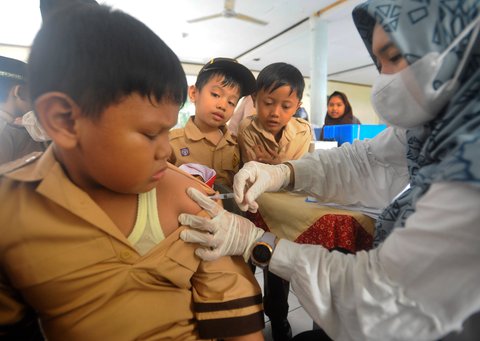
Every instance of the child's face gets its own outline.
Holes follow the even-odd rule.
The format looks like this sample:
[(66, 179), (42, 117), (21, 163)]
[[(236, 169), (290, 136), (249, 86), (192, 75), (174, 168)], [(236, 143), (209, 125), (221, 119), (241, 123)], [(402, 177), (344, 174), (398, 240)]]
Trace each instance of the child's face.
[(230, 119), (239, 100), (240, 96), (240, 91), (239, 87), (222, 86), (223, 77), (219, 76), (216, 76), (211, 78), (200, 91), (194, 86), (189, 87), (189, 95), (192, 102), (195, 103), (195, 123), (202, 131), (202, 128), (218, 128), (226, 124), (226, 122)]
[(164, 174), (167, 166), (167, 160), (171, 151), (168, 136), (169, 131), (176, 123), (179, 109), (179, 105), (163, 101), (158, 103), (153, 99), (144, 98), (137, 94), (131, 94), (119, 103), (110, 106), (101, 115), (97, 122), (82, 116), (76, 123), (79, 133), (76, 149), (77, 166), (70, 175), (79, 186), (85, 189), (105, 188), (110, 191), (122, 193), (139, 193), (149, 191), (155, 187)]
[(328, 102), (327, 112), (330, 117), (335, 119), (343, 116), (345, 112), (345, 105), (342, 99), (338, 96), (332, 96)]
[(301, 104), (300, 100), (297, 95), (296, 91), (291, 91), (291, 87), (287, 85), (280, 87), (269, 94), (268, 90), (263, 89), (257, 92), (255, 96), (255, 100), (258, 118), (263, 128), (271, 133), (275, 136), (286, 126), (289, 121)]

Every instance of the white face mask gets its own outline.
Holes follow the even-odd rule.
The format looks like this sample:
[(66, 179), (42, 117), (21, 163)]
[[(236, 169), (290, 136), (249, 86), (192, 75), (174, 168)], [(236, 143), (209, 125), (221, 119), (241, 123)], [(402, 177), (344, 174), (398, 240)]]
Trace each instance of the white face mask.
[[(406, 68), (394, 74), (380, 74), (372, 88), (372, 104), (376, 112), (387, 124), (402, 128), (411, 128), (422, 125), (435, 118), (439, 112), (448, 102), (458, 88), (458, 79), (476, 39), (480, 26), (480, 16), (462, 32), (442, 54), (435, 52), (429, 53)], [(453, 78), (449, 80), (436, 89), (433, 88), (433, 84), (448, 52), (464, 38), (474, 27), (475, 29), (458, 68)]]
[(22, 116), (22, 124), (26, 129), (27, 131), (34, 141), (38, 142), (42, 142), (51, 140), (51, 139), (43, 129), (37, 119), (33, 111), (28, 112)]

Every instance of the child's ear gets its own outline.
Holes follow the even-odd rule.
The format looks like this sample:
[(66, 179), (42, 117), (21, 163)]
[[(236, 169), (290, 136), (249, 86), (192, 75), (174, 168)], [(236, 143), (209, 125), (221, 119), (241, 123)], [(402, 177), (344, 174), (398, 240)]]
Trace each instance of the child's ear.
[(16, 98), (17, 97), (23, 101), (28, 101), (29, 99), (28, 95), (28, 91), (25, 85), (17, 85), (13, 87), (13, 94)]
[(195, 103), (196, 96), (197, 94), (197, 90), (195, 85), (190, 85), (188, 89), (188, 94), (189, 98), (192, 103)]
[(44, 130), (52, 139), (56, 145), (66, 149), (76, 147), (77, 141), (76, 120), (80, 117), (80, 109), (76, 103), (66, 94), (59, 92), (51, 92), (41, 95), (35, 102), (35, 111)]
[(256, 101), (257, 93), (255, 92), (250, 95), (251, 96), (254, 108), (256, 108)]
[(300, 101), (299, 100), (296, 110), (297, 110), (301, 107), (303, 103)]

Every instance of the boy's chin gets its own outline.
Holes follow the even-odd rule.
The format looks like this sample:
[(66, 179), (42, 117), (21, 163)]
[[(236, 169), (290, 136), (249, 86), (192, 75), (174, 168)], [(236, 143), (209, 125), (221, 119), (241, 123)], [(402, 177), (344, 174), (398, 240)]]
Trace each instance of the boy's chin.
[(220, 128), (226, 125), (226, 121), (212, 121), (214, 122), (209, 122), (208, 125), (209, 126), (212, 128)]

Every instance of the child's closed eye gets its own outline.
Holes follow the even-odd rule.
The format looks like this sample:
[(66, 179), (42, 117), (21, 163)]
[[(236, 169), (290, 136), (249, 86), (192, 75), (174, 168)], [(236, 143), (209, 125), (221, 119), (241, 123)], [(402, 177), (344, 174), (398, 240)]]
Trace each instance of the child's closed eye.
[(154, 140), (158, 138), (160, 136), (166, 133), (168, 134), (168, 130), (162, 129), (157, 131), (150, 130), (152, 131), (146, 131), (141, 133), (150, 140)]
[(151, 134), (153, 133), (144, 133), (143, 135), (147, 137), (149, 140), (153, 140), (157, 138), (156, 137), (160, 134), (155, 133)]

